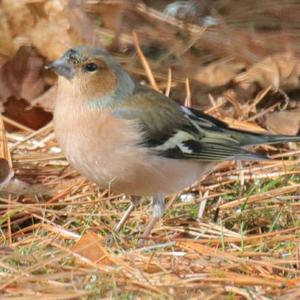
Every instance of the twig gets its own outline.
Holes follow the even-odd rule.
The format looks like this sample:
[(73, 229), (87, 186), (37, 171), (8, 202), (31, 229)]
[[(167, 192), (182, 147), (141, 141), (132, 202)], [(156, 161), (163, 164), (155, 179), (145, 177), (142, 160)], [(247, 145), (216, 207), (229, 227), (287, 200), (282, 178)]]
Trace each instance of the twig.
[(147, 75), (149, 81), (154, 90), (160, 91), (157, 85), (154, 77), (148, 62), (145, 57), (139, 45), (139, 43), (137, 35), (134, 31), (132, 35), (133, 37), (133, 42), (138, 55), (143, 66)]

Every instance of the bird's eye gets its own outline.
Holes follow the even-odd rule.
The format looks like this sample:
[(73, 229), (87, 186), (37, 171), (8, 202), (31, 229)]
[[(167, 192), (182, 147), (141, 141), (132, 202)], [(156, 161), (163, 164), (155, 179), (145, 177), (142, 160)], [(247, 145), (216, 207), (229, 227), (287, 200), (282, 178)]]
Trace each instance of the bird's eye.
[(84, 70), (90, 72), (96, 71), (98, 67), (97, 64), (93, 63), (89, 63), (84, 66)]

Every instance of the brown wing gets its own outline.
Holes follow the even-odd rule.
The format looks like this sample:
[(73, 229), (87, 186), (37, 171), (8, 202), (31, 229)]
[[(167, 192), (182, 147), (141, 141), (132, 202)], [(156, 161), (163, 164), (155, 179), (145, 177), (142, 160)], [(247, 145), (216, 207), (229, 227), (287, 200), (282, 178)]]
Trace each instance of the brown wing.
[(171, 158), (190, 159), (206, 161), (213, 161), (235, 159), (265, 159), (265, 156), (250, 152), (241, 148), (239, 141), (233, 137), (230, 130), (226, 124), (205, 114), (189, 108), (182, 106), (160, 93), (138, 84), (133, 94), (126, 101), (126, 107), (123, 105), (114, 109), (114, 114), (126, 119), (136, 120), (140, 126), (143, 133), (144, 139), (143, 145), (151, 148), (161, 155), (167, 157)]

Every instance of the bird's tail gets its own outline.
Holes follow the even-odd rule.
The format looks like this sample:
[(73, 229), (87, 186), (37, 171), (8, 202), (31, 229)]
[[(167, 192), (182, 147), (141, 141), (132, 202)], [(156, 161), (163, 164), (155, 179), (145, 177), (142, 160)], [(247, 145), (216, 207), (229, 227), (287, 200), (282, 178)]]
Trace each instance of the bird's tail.
[(246, 131), (230, 129), (230, 133), (232, 137), (239, 141), (241, 146), (248, 146), (264, 144), (286, 143), (289, 142), (300, 142), (300, 136), (278, 135), (270, 135), (251, 133)]

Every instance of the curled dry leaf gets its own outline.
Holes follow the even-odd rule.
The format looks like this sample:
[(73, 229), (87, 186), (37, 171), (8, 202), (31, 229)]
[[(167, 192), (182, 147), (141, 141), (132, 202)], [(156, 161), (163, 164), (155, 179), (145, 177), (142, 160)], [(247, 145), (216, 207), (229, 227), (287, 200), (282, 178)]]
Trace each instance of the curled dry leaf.
[(215, 62), (217, 63), (212, 63), (205, 67), (200, 68), (194, 75), (193, 78), (194, 79), (198, 81), (202, 84), (212, 87), (216, 87), (225, 85), (231, 81), (236, 75), (236, 74), (245, 66), (241, 63), (234, 62), (236, 63)]
[(282, 111), (270, 113), (266, 115), (265, 122), (266, 127), (272, 132), (279, 134), (292, 135), (296, 135), (299, 133), (300, 125), (300, 108), (290, 111)]
[(26, 46), (22, 46), (17, 52), (14, 57), (1, 66), (0, 71), (0, 96), (4, 101), (10, 97), (23, 98), (29, 101), (35, 98), (41, 94), (44, 90), (46, 85), (43, 79), (42, 74), (44, 64), (44, 60), (32, 47)]
[(0, 7), (0, 65), (2, 65), (14, 52), (15, 54), (15, 48), (12, 35), (9, 26), (8, 21)]
[(272, 86), (274, 90), (278, 90), (279, 88), (283, 88), (286, 90), (292, 90), (299, 87), (300, 65), (300, 61), (294, 54), (290, 53), (280, 53), (266, 58), (260, 62), (254, 65), (242, 74), (238, 75), (235, 79), (236, 82), (246, 81), (247, 82), (255, 82), (259, 83), (261, 87), (268, 88), (266, 87)]
[[(1, 181), (0, 183), (1, 191), (1, 196), (8, 193), (8, 194), (12, 194), (20, 196), (31, 197), (38, 195), (48, 196), (53, 197), (53, 191), (48, 187), (42, 184), (30, 184), (21, 180), (17, 178), (13, 177), (14, 174), (11, 169), (10, 175), (1, 185)], [(0, 162), (0, 168), (1, 166), (1, 160)], [(3, 171), (0, 171), (0, 175), (1, 173)]]
[(5, 101), (2, 106), (5, 116), (9, 117), (14, 120), (33, 129), (37, 129), (43, 126), (52, 119), (52, 115), (41, 108), (34, 107), (30, 107), (30, 102), (42, 94), (46, 87), (46, 83), (43, 77), (44, 64), (44, 60), (37, 52), (34, 48), (27, 46), (22, 46), (17, 52), (14, 57), (1, 66), (0, 71), (0, 98)]
[(3, 0), (1, 8), (9, 26), (10, 34), (15, 37), (14, 42), (16, 50), (19, 46), (29, 42), (38, 49), (39, 53), (50, 60), (53, 60), (60, 56), (66, 49), (70, 48), (76, 44), (80, 44), (90, 42), (92, 31), (88, 34), (83, 35), (80, 29), (84, 27), (84, 32), (86, 32), (86, 26), (82, 23), (85, 19), (81, 17), (83, 10), (78, 10), (73, 7), (70, 9), (69, 4), (69, 0), (56, 0), (34, 1), (19, 1)]
[[(88, 232), (84, 234), (76, 244), (71, 247), (71, 250), (77, 254), (78, 254), (84, 258), (87, 259), (93, 263), (104, 265), (112, 265), (116, 264), (116, 260), (105, 250), (103, 243), (103, 239), (95, 233), (88, 231)], [(78, 260), (79, 264), (86, 266), (87, 265), (88, 267), (88, 264), (84, 263), (84, 260)]]
[(42, 127), (48, 123), (52, 120), (52, 114), (43, 110), (42, 108), (38, 107), (31, 107), (27, 101), (23, 99), (18, 100), (14, 98), (9, 98), (7, 102), (4, 103), (4, 108), (5, 110), (4, 115), (16, 121), (21, 124), (36, 130)]

